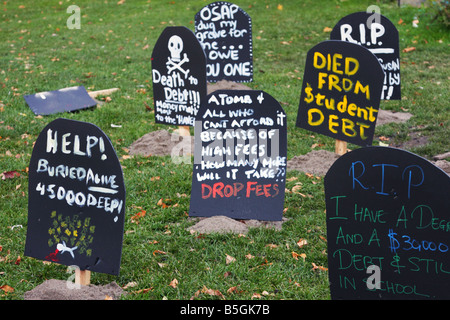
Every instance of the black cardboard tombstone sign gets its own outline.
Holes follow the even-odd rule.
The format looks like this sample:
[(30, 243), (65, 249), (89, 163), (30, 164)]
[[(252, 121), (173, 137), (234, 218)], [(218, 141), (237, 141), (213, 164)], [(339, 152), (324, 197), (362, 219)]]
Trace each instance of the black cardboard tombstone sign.
[(281, 220), (284, 202), (287, 143), (286, 115), (279, 103), (272, 97), (263, 91), (243, 90), (218, 90), (207, 96), (202, 103), (195, 126), (194, 164), (189, 215), (205, 217), (223, 215), (238, 219)]
[(70, 112), (82, 109), (93, 107), (97, 105), (97, 102), (91, 98), (86, 90), (83, 86), (78, 86), (76, 87), (72, 87), (51, 91), (38, 93), (30, 95), (25, 95), (24, 98), (31, 110), (37, 115), (48, 115), (63, 112)]
[(354, 150), (340, 157), (331, 167), (325, 177), (325, 190), (327, 221), (328, 263), (331, 295), (332, 299), (450, 299), (450, 237), (450, 177), (443, 171), (425, 159), (406, 151), (387, 147), (368, 147)]
[(192, 31), (185, 27), (167, 27), (161, 34), (155, 45), (152, 55), (152, 73), (155, 115), (155, 122), (159, 123), (183, 126), (193, 126), (200, 104), (201, 99), (206, 95), (206, 58), (203, 50)]
[(385, 73), (384, 83), (381, 98), (385, 100), (401, 100), (400, 67), (399, 38), (398, 31), (395, 26), (389, 19), (382, 15), (377, 13), (356, 12), (341, 19), (334, 27), (330, 35), (330, 40), (338, 40), (347, 41), (364, 46), (374, 54), (378, 59)]
[(205, 51), (207, 60), (207, 80), (210, 82), (216, 82), (222, 80), (227, 80), (237, 82), (249, 82), (253, 81), (252, 22), (250, 16), (237, 5), (223, 1), (211, 3), (202, 8), (195, 16), (195, 35), (202, 45)]
[(124, 224), (125, 200), (125, 189), (122, 170), (114, 149), (108, 137), (94, 124), (60, 118), (47, 125), (38, 137), (33, 150), (29, 168), (29, 185), (28, 224), (25, 251), (24, 255), (61, 264), (78, 266), (82, 270), (87, 270), (115, 275), (119, 275)]
[(376, 57), (369, 51), (363, 47), (349, 42), (331, 40), (320, 43), (308, 51), (296, 124), (299, 127), (358, 145), (367, 146), (372, 144), (373, 137), (379, 106), (384, 73)]

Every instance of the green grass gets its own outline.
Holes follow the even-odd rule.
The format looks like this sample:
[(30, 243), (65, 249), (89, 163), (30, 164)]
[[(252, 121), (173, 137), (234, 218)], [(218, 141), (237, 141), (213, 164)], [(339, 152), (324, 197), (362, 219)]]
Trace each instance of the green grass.
[[(188, 219), (192, 166), (187, 164), (174, 164), (169, 157), (135, 157), (123, 159), (130, 144), (146, 133), (160, 129), (175, 129), (154, 123), (154, 115), (146, 110), (145, 104), (152, 105), (151, 50), (164, 27), (183, 25), (194, 31), (194, 14), (209, 2), (200, 0), (186, 1), (127, 0), (120, 6), (117, 0), (85, 1), (9, 1), (0, 3), (0, 171), (19, 171), (20, 177), (0, 181), (0, 287), (7, 285), (15, 289), (11, 292), (0, 291), (0, 299), (22, 299), (24, 293), (48, 279), (67, 279), (66, 267), (23, 256), (27, 223), (28, 167), (34, 141), (46, 124), (59, 117), (89, 122), (98, 126), (109, 136), (123, 165), (127, 194), (125, 230), (120, 277), (94, 273), (91, 280), (93, 284), (105, 284), (115, 280), (121, 287), (135, 281), (125, 299), (188, 299), (204, 287), (219, 291), (228, 299), (251, 299), (254, 294), (260, 294), (262, 299), (329, 299), (328, 275), (325, 270), (313, 270), (312, 263), (327, 268), (325, 210), (323, 180), (297, 172), (288, 172), (286, 189), (291, 190), (296, 183), (301, 183), (304, 197), (296, 193), (286, 193), (285, 205), (287, 221), (281, 231), (253, 229), (244, 237), (228, 234), (193, 235), (185, 229), (194, 223)], [(295, 123), (307, 50), (330, 36), (322, 29), (333, 26), (341, 17), (356, 11), (364, 11), (372, 1), (315, 1), (311, 0), (261, 1), (234, 1), (253, 18), (254, 64), (254, 83), (247, 84), (252, 88), (266, 91), (282, 104), (288, 116), (288, 159), (311, 151), (311, 146), (317, 142), (325, 150), (334, 151), (333, 139), (296, 128)], [(415, 116), (404, 124), (390, 124), (376, 129), (375, 135), (389, 137), (391, 141), (404, 142), (412, 129), (429, 137), (429, 144), (411, 150), (430, 159), (434, 155), (448, 151), (449, 125), (449, 31), (433, 21), (429, 10), (422, 8), (398, 8), (395, 2), (382, 1), (379, 5), (383, 14), (397, 25), (400, 35), (400, 48), (417, 47), (415, 51), (401, 54), (402, 101), (381, 101), (381, 108), (397, 111), (407, 110)], [(121, 90), (112, 94), (110, 102), (91, 110), (40, 117), (36, 117), (24, 102), (23, 95), (83, 84), (89, 91), (117, 87)], [(71, 3), (81, 7), (81, 29), (68, 30), (66, 9)], [(161, 197), (179, 205), (166, 208), (156, 205)], [(147, 211), (136, 225), (130, 218), (141, 210)], [(220, 299), (201, 292), (196, 299)], [(306, 260), (293, 258), (292, 252), (306, 254)], [(309, 243), (300, 249), (296, 243), (301, 237)], [(411, 23), (415, 16), (420, 19), (419, 28), (413, 28)], [(226, 255), (234, 257), (237, 262), (226, 264)], [(168, 285), (173, 279), (179, 280), (176, 289)], [(122, 128), (113, 128), (110, 124), (120, 124)], [(150, 181), (154, 176), (160, 176), (161, 180)], [(237, 287), (236, 291), (226, 293), (231, 287)]]

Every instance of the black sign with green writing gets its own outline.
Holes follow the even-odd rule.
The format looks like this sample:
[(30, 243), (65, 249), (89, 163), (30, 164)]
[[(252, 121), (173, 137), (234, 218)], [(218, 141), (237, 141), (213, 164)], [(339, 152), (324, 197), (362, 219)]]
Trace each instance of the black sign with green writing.
[(70, 266), (77, 266), (82, 270), (87, 270), (115, 275), (119, 274), (121, 258), (125, 208), (125, 190), (122, 169), (110, 140), (97, 126), (89, 123), (59, 118), (47, 125), (40, 134), (33, 149), (29, 169), (29, 185), (28, 224), (25, 252), (27, 256)]
[(334, 299), (450, 299), (450, 203), (450, 177), (443, 171), (425, 159), (406, 151), (385, 147), (368, 147), (354, 150), (342, 156), (332, 165), (325, 178), (325, 188), (327, 223), (328, 261), (331, 296)]
[(308, 52), (306, 62), (302, 88), (296, 124), (298, 127), (362, 146), (368, 146), (372, 143), (379, 106), (384, 74), (380, 64), (374, 55), (368, 50), (363, 47), (353, 43), (335, 40), (330, 40), (319, 43)]

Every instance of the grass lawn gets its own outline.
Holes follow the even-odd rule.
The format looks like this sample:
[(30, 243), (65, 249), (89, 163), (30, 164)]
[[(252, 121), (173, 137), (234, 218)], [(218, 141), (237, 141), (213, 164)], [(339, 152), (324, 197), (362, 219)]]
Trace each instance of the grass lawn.
[[(102, 129), (110, 138), (123, 166), (127, 195), (126, 217), (120, 276), (92, 273), (91, 284), (106, 284), (115, 280), (121, 287), (133, 283), (124, 299), (189, 299), (200, 290), (196, 299), (221, 299), (201, 289), (206, 288), (220, 291), (226, 299), (329, 299), (326, 231), (323, 177), (311, 177), (301, 172), (288, 172), (286, 188), (290, 190), (298, 184), (306, 197), (290, 192), (286, 193), (284, 215), (290, 220), (283, 225), (282, 231), (254, 228), (245, 236), (212, 234), (199, 236), (185, 230), (194, 223), (188, 219), (192, 164), (173, 164), (170, 157), (128, 157), (129, 145), (148, 132), (162, 129), (173, 130), (177, 127), (155, 124), (154, 114), (146, 110), (146, 105), (153, 106), (150, 57), (155, 43), (166, 26), (186, 26), (194, 31), (194, 16), (208, 1), (131, 0), (59, 1), (6, 0), (0, 2), (0, 172), (16, 171), (21, 175), (0, 181), (0, 290), (0, 299), (23, 299), (23, 294), (48, 279), (68, 279), (67, 267), (43, 262), (23, 255), (26, 235), (28, 206), (28, 167), (34, 142), (41, 131), (48, 123), (60, 117), (93, 123)], [(363, 11), (375, 1), (287, 0), (273, 1), (235, 0), (253, 19), (254, 82), (246, 84), (251, 88), (265, 91), (278, 100), (288, 115), (288, 158), (308, 153), (314, 144), (325, 150), (334, 151), (334, 139), (296, 128), (295, 124), (307, 51), (319, 42), (330, 39), (325, 27), (332, 28), (341, 17), (356, 11)], [(377, 1), (382, 13), (396, 25), (400, 34), (400, 50), (415, 46), (415, 51), (401, 53), (402, 99), (398, 101), (382, 101), (380, 107), (387, 110), (408, 111), (414, 115), (407, 123), (389, 124), (376, 129), (374, 143), (378, 145), (378, 137), (383, 136), (389, 139), (386, 143), (402, 143), (408, 141), (410, 131), (428, 137), (428, 143), (409, 150), (428, 158), (449, 151), (450, 98), (449, 89), (449, 31), (434, 21), (431, 9), (405, 7), (399, 8), (396, 1)], [(107, 102), (92, 110), (46, 116), (35, 116), (25, 103), (22, 95), (80, 85), (92, 91), (116, 87), (121, 90), (111, 94)], [(66, 25), (67, 7), (76, 3), (81, 9), (81, 28), (69, 30)], [(161, 199), (171, 199), (171, 206), (164, 208), (157, 203)], [(137, 223), (130, 218), (143, 210), (146, 214)], [(308, 241), (302, 248), (296, 244), (301, 238)], [(412, 27), (412, 20), (419, 18), (418, 28)], [(227, 255), (236, 259), (235, 263), (227, 263)], [(175, 279), (179, 282), (176, 287), (168, 285)], [(293, 253), (306, 255), (295, 260)]]

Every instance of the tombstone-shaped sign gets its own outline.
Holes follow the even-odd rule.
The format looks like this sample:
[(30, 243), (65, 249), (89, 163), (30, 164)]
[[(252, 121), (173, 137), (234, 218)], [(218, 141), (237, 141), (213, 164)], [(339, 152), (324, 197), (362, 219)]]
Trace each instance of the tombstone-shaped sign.
[(216, 82), (222, 80), (227, 80), (237, 82), (249, 82), (253, 81), (253, 59), (252, 36), (252, 22), (250, 16), (237, 5), (223, 1), (211, 3), (202, 8), (195, 16), (195, 35), (202, 45), (206, 54), (207, 60), (207, 80), (210, 82)]
[(193, 126), (200, 104), (201, 99), (206, 95), (206, 60), (204, 52), (200, 44), (192, 31), (185, 27), (167, 27), (161, 34), (155, 45), (152, 55), (152, 73), (155, 116), (155, 122), (159, 123), (183, 126)]
[(363, 46), (372, 52), (378, 59), (385, 73), (385, 75), (381, 99), (388, 100), (401, 100), (400, 65), (399, 40), (398, 31), (393, 23), (386, 17), (378, 13), (356, 12), (341, 19), (334, 27), (330, 35), (330, 40), (339, 40), (351, 42)]
[(82, 109), (84, 109), (96, 106), (97, 102), (91, 98), (86, 90), (83, 86), (73, 87), (65, 88), (53, 91), (43, 92), (30, 95), (25, 95), (24, 98), (31, 110), (37, 115), (48, 115), (63, 112), (70, 112)]
[(332, 165), (325, 177), (325, 188), (327, 224), (328, 262), (331, 298), (339, 299), (450, 299), (450, 269), (450, 177), (443, 171), (425, 159), (406, 151), (387, 147), (370, 147), (357, 149), (342, 156)]
[(29, 186), (28, 225), (25, 249), (25, 255), (39, 259), (66, 265), (78, 266), (82, 270), (87, 270), (115, 275), (119, 274), (121, 258), (125, 208), (125, 189), (122, 170), (114, 149), (108, 137), (94, 124), (60, 118), (47, 125), (40, 134), (34, 146), (29, 167)]
[(284, 202), (287, 147), (286, 115), (278, 102), (264, 91), (240, 90), (218, 90), (207, 96), (202, 103), (195, 125), (194, 163), (189, 215), (206, 217), (220, 215), (240, 219), (281, 220)]
[(349, 42), (331, 40), (320, 43), (308, 51), (305, 68), (296, 125), (301, 128), (329, 136), (339, 140), (350, 142), (362, 146), (372, 145), (373, 136), (377, 119), (381, 93), (383, 83), (384, 73), (376, 57), (369, 51), (363, 47)]

